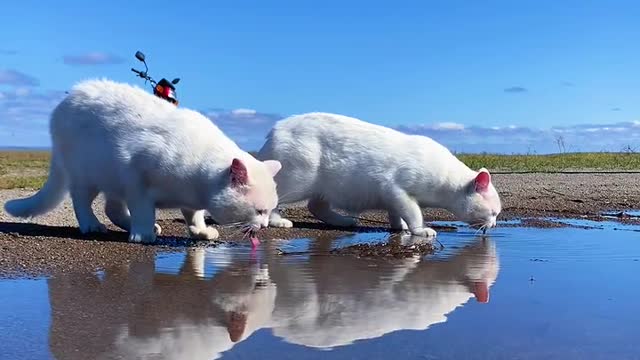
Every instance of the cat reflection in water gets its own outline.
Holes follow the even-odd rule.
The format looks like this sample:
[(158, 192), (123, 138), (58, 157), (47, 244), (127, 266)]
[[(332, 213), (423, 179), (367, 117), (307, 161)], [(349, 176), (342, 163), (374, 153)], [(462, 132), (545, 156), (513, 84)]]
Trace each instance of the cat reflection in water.
[[(307, 262), (288, 263), (275, 256), (269, 263), (271, 278), (278, 285), (278, 294), (270, 326), (274, 334), (288, 342), (311, 347), (328, 348), (350, 344), (357, 340), (373, 339), (398, 330), (425, 330), (434, 324), (446, 322), (448, 314), (466, 303), (472, 298), (481, 303), (487, 303), (490, 298), (490, 288), (496, 280), (499, 269), (499, 263), (494, 243), (489, 239), (479, 239), (444, 259), (432, 260), (415, 257), (396, 262), (385, 262), (359, 261), (349, 257), (311, 256)], [(311, 252), (328, 252), (333, 243), (315, 241)], [(405, 240), (420, 241), (418, 236), (397, 235)]]
[[(496, 280), (499, 265), (493, 241), (480, 239), (455, 253), (437, 261), (415, 257), (394, 262), (357, 259), (346, 256), (312, 256), (300, 262), (276, 254), (277, 241), (264, 243), (260, 259), (252, 260), (240, 257), (231, 249), (220, 248), (190, 251), (180, 271), (175, 275), (155, 272), (154, 259), (106, 270), (102, 279), (82, 274), (74, 274), (48, 279), (52, 318), (50, 337), (51, 352), (58, 358), (103, 359), (120, 356), (124, 358), (215, 359), (251, 337), (258, 329), (271, 328), (274, 335), (290, 343), (319, 348), (330, 348), (349, 344), (357, 340), (377, 338), (394, 331), (406, 329), (424, 330), (437, 323), (445, 322), (450, 313), (473, 298), (480, 302), (489, 302), (489, 289)], [(329, 251), (338, 242), (324, 235), (309, 244), (313, 253)], [(205, 264), (217, 264), (216, 272), (210, 276), (206, 272)], [(392, 242), (401, 237), (410, 242), (424, 238), (396, 235)]]
[[(275, 299), (275, 285), (269, 278), (268, 270), (256, 262), (244, 259), (239, 260), (223, 251), (211, 250), (197, 249), (189, 252), (177, 274), (157, 273), (152, 257), (130, 265), (107, 269), (101, 277), (84, 274), (71, 274), (48, 279), (52, 319), (49, 338), (52, 355), (61, 359), (138, 359), (142, 358), (165, 359), (214, 359), (269, 323)], [(220, 264), (213, 278), (205, 276), (205, 263), (208, 259)]]

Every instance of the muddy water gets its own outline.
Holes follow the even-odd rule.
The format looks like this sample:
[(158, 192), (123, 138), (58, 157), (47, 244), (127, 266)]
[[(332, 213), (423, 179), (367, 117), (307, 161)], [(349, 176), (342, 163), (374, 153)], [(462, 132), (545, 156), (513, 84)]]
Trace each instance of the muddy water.
[(499, 228), (483, 239), (466, 230), (438, 235), (445, 248), (432, 255), (394, 260), (367, 259), (327, 254), (331, 249), (360, 242), (385, 242), (387, 234), (369, 233), (336, 239), (328, 238), (265, 242), (253, 253), (249, 247), (237, 245), (185, 250), (181, 253), (163, 253), (124, 267), (31, 280), (0, 280), (0, 359), (328, 359), (640, 359), (640, 278), (640, 228), (599, 222), (594, 229), (559, 228), (541, 229), (511, 227)]

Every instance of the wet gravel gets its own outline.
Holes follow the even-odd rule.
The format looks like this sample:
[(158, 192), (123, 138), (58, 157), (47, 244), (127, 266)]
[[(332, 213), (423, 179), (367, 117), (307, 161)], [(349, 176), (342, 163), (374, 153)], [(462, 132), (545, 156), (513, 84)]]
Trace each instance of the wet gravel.
[[(215, 246), (218, 242), (210, 243), (191, 241), (179, 211), (158, 211), (158, 221), (164, 230), (160, 244), (148, 245), (126, 243), (126, 234), (107, 221), (103, 210), (104, 202), (100, 196), (94, 204), (96, 215), (112, 231), (107, 234), (82, 236), (78, 230), (69, 198), (52, 212), (34, 219), (13, 219), (0, 208), (0, 276), (38, 276), (59, 272), (90, 271), (111, 266), (125, 266), (136, 259), (153, 256), (159, 251), (180, 251), (183, 246)], [(640, 218), (631, 216), (607, 217), (600, 216), (603, 211), (619, 211), (640, 208), (640, 174), (497, 174), (492, 177), (501, 195), (503, 207), (499, 220), (523, 219), (522, 224), (514, 225), (544, 228), (570, 226), (541, 219), (546, 217), (579, 218), (600, 221), (617, 221), (629, 224), (640, 224)], [(311, 216), (304, 206), (293, 206), (284, 209), (283, 213), (294, 221), (295, 227), (291, 229), (268, 228), (258, 233), (261, 240), (280, 239), (337, 237), (355, 232), (388, 232), (387, 215), (382, 212), (368, 212), (359, 215), (359, 228), (334, 228), (320, 222)], [(362, 244), (334, 251), (332, 255), (344, 255), (390, 257), (405, 257), (432, 251), (432, 244), (405, 245), (391, 243), (374, 245)], [(425, 221), (455, 221), (451, 213), (438, 209), (424, 210)], [(0, 190), (0, 203), (13, 198), (26, 196), (34, 192), (26, 190)], [(236, 241), (241, 238), (240, 231), (232, 228), (221, 228), (219, 241)], [(437, 232), (456, 231), (455, 227), (433, 227)]]

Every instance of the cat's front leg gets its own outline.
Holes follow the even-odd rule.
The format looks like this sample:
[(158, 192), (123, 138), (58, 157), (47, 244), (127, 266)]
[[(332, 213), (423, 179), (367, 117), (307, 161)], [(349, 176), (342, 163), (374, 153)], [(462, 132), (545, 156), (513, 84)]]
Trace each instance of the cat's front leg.
[(147, 197), (138, 195), (130, 198), (127, 201), (127, 206), (130, 212), (130, 225), (129, 241), (139, 243), (153, 243), (156, 241), (155, 206), (152, 200)]
[(219, 236), (219, 232), (214, 227), (208, 226), (206, 224), (204, 216), (205, 214), (205, 210), (201, 210), (181, 209), (182, 214), (189, 229), (190, 235), (193, 237), (204, 240), (216, 240)]
[(269, 225), (273, 227), (288, 228), (289, 228), (293, 227), (293, 223), (289, 220), (282, 217), (278, 209), (273, 209), (273, 210), (270, 215), (269, 220)]
[(404, 190), (398, 189), (393, 192), (391, 199), (391, 208), (389, 211), (390, 215), (392, 213), (405, 221), (408, 228), (412, 235), (425, 237), (429, 238), (434, 237), (438, 234), (434, 229), (424, 226), (424, 222), (421, 209), (414, 199), (408, 196)]

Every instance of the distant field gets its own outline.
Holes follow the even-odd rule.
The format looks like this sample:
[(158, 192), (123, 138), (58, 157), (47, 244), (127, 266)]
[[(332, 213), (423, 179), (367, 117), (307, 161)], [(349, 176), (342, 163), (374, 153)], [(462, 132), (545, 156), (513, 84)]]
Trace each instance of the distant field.
[(484, 154), (456, 154), (458, 158), (470, 167), (477, 170), (481, 167), (485, 167), (491, 171), (498, 172), (547, 172), (570, 171), (640, 171), (640, 153), (566, 153), (562, 154), (540, 155), (506, 155)]
[[(640, 153), (567, 153), (565, 154), (541, 155), (506, 155), (484, 154), (456, 154), (458, 158), (473, 169), (485, 167), (492, 172), (548, 172), (571, 171), (640, 171)], [(0, 151), (0, 189), (23, 188), (33, 189), (40, 188), (47, 177), (50, 155), (49, 151)]]
[(50, 154), (48, 151), (0, 151), (0, 189), (23, 188), (40, 188), (47, 177)]

